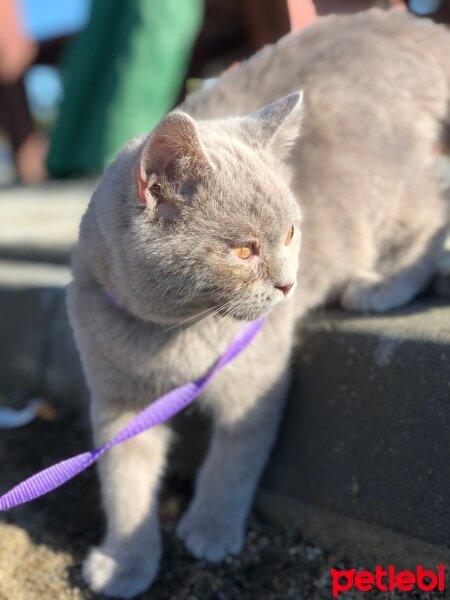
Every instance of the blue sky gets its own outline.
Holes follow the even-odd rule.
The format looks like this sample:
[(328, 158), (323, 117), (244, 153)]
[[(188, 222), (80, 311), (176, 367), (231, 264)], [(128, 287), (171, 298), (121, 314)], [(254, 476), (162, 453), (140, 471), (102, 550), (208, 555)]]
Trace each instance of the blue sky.
[[(91, 0), (20, 0), (25, 29), (33, 40), (40, 41), (78, 31), (86, 24), (89, 16)], [(53, 111), (55, 106), (61, 98), (62, 88), (59, 73), (54, 67), (37, 66), (30, 69), (26, 76), (25, 81), (32, 108), (37, 115), (45, 119), (47, 115)]]
[(22, 13), (24, 21), (25, 28), (32, 38), (39, 41), (73, 32), (83, 27), (87, 20), (89, 15), (91, 0), (20, 0)]

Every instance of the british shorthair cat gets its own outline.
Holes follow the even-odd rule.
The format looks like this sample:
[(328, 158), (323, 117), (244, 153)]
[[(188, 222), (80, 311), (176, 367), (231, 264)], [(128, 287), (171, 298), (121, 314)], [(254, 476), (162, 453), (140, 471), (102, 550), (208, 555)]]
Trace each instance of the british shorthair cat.
[[(447, 228), (447, 208), (434, 171), (434, 153), (448, 110), (450, 35), (446, 30), (403, 13), (372, 11), (361, 15), (326, 18), (302, 32), (289, 35), (218, 80), (215, 86), (190, 97), (180, 109), (168, 114), (151, 133), (130, 141), (105, 173), (82, 220), (79, 243), (73, 258), (73, 280), (68, 290), (69, 312), (92, 398), (91, 413), (96, 445), (106, 442), (157, 396), (208, 372), (244, 322), (268, 315), (265, 325), (252, 344), (211, 383), (198, 402), (213, 414), (213, 435), (209, 452), (198, 476), (194, 497), (176, 532), (194, 556), (214, 562), (242, 549), (246, 516), (273, 443), (289, 385), (290, 359), (296, 321), (312, 308), (333, 300), (350, 310), (384, 311), (407, 302), (429, 281)], [(102, 543), (90, 551), (82, 571), (92, 590), (114, 597), (130, 598), (146, 589), (155, 578), (162, 549), (158, 521), (158, 490), (171, 438), (170, 425), (160, 425), (117, 447), (100, 460), (99, 471), (107, 528)]]

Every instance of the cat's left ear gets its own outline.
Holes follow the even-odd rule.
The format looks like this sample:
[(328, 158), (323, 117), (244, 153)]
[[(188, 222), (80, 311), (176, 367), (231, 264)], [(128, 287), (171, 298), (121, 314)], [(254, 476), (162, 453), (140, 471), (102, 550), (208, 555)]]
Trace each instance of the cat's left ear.
[(280, 99), (252, 114), (248, 117), (257, 121), (262, 135), (263, 144), (271, 147), (275, 154), (281, 158), (286, 158), (299, 137), (303, 115), (303, 91), (298, 91)]

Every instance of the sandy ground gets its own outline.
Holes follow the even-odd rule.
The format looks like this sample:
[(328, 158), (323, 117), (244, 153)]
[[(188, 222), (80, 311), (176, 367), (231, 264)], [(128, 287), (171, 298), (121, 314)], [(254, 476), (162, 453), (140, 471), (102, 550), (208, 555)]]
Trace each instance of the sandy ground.
[[(186, 504), (190, 491), (188, 483), (172, 478), (167, 482), (162, 501), (162, 512), (165, 552), (159, 576), (151, 591), (140, 597), (144, 599), (193, 600), (248, 600), (252, 599), (282, 600), (291, 598), (301, 600), (323, 600), (332, 598), (329, 570), (332, 566), (347, 568), (352, 566), (310, 544), (294, 532), (287, 532), (261, 521), (254, 514), (250, 519), (245, 550), (239, 557), (228, 558), (223, 564), (215, 566), (191, 558), (172, 534), (177, 517)], [(103, 525), (98, 500), (98, 489), (94, 470), (90, 470), (58, 490), (39, 500), (0, 515), (0, 600), (75, 600), (100, 598), (87, 590), (80, 578), (80, 564), (89, 547), (100, 538)], [(35, 422), (25, 428), (0, 432), (0, 493), (28, 475), (57, 461), (88, 448), (90, 444), (82, 421), (65, 418), (53, 423)], [(352, 593), (341, 596), (344, 600), (424, 600), (447, 597), (439, 594)]]

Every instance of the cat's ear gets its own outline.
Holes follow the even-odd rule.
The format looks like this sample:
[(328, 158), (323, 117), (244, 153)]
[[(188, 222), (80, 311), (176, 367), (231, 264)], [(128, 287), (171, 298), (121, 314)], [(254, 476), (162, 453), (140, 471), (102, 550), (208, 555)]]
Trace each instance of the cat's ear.
[(252, 114), (250, 118), (255, 119), (258, 123), (262, 138), (263, 144), (271, 147), (275, 154), (281, 158), (286, 158), (299, 137), (303, 114), (303, 92), (299, 91), (291, 94), (280, 99)]
[(196, 174), (201, 170), (211, 166), (200, 138), (197, 125), (193, 118), (180, 111), (167, 114), (147, 138), (142, 150), (136, 175), (137, 179), (139, 197), (142, 203), (154, 207), (165, 200), (161, 193), (161, 183), (171, 186), (175, 191), (188, 194)]

